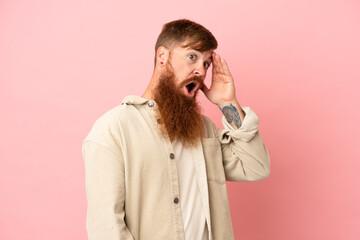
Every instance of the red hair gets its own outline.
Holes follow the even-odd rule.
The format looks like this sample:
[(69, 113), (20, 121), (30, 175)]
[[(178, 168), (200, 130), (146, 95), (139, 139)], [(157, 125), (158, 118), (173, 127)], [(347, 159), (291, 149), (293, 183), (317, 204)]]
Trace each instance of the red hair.
[(169, 22), (164, 25), (160, 34), (159, 35), (155, 45), (155, 58), (154, 62), (156, 65), (156, 55), (157, 49), (161, 46), (165, 47), (171, 51), (172, 49), (180, 44), (184, 44), (181, 46), (185, 48), (189, 47), (195, 50), (202, 52), (215, 49), (218, 47), (217, 41), (211, 32), (207, 29), (201, 25), (195, 22), (185, 19), (180, 19), (173, 21)]

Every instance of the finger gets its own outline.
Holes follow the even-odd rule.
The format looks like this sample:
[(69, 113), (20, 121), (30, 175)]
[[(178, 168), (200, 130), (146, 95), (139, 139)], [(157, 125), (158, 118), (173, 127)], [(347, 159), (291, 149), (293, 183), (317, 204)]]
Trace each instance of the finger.
[(214, 52), (212, 52), (212, 65), (213, 63), (212, 70), (213, 75), (216, 71), (217, 66), (216, 59), (216, 53)]
[(223, 57), (222, 59), (219, 55), (219, 65), (218, 63), (219, 67), (219, 73), (223, 75), (225, 74), (224, 68), (223, 65)]
[(216, 69), (216, 73), (221, 74), (221, 75), (224, 74), (223, 63), (223, 61), (219, 54), (216, 54), (215, 59)]
[(205, 82), (200, 89), (205, 95), (206, 97), (207, 95), (207, 94), (209, 90), (209, 89), (205, 84)]
[(213, 58), (213, 74), (216, 74), (221, 72), (221, 62), (219, 60), (220, 58), (218, 54), (214, 53)]
[(222, 60), (223, 63), (222, 63), (224, 74), (232, 76), (231, 75), (231, 74), (225, 59), (223, 57)]
[(219, 64), (218, 62), (219, 68), (219, 70), (220, 74), (224, 74), (223, 66), (222, 59), (222, 58), (219, 54), (218, 56), (218, 60)]

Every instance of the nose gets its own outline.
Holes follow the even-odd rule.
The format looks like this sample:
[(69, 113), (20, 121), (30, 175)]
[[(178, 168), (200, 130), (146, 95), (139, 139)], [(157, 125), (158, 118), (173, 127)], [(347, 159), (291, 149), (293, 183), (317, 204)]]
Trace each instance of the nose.
[(194, 72), (196, 76), (205, 76), (206, 72), (205, 68), (204, 67), (202, 62), (201, 64), (200, 64), (195, 68)]

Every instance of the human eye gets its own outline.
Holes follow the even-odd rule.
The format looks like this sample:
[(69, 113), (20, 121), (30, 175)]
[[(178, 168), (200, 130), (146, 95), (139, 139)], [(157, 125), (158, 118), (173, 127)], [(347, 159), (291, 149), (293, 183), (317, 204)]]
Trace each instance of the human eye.
[(207, 68), (210, 66), (210, 63), (206, 62), (204, 62), (204, 67)]
[(196, 59), (196, 55), (194, 54), (189, 54), (189, 58), (192, 60), (195, 60)]

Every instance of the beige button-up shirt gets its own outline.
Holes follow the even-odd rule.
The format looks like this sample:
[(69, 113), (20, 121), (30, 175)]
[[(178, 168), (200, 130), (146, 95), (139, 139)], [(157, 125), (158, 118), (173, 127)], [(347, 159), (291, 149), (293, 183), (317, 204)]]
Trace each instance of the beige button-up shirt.
[[(136, 96), (126, 96), (120, 105), (108, 111), (96, 120), (91, 130), (82, 143), (82, 152), (85, 165), (85, 172), (86, 194), (88, 203), (86, 224), (89, 240), (184, 240), (184, 230), (180, 206), (179, 182), (176, 164), (176, 159), (171, 142), (168, 138), (164, 139), (158, 132), (158, 122), (155, 116), (157, 109), (156, 102)], [(208, 226), (210, 240), (227, 240), (234, 239), (227, 194), (226, 181), (257, 181), (267, 178), (270, 173), (270, 161), (268, 152), (257, 129), (259, 121), (255, 113), (248, 107), (242, 107), (245, 117), (240, 128), (235, 129), (222, 117), (224, 129), (220, 130), (208, 117), (203, 116), (206, 131), (205, 136), (191, 151), (196, 163), (195, 167), (196, 175), (200, 188), (201, 199), (206, 211), (205, 215)]]

